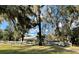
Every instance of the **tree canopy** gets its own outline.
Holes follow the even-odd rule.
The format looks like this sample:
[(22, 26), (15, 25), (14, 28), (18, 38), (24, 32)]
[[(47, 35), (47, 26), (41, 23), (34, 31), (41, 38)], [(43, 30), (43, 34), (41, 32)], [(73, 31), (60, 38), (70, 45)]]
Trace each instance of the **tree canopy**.
[[(27, 32), (28, 32), (28, 30), (35, 27), (35, 26), (39, 26), (39, 34), (38, 32), (39, 38), (40, 39), (39, 42), (40, 42), (39, 45), (43, 45), (42, 44), (41, 42), (43, 41), (41, 37), (42, 32), (41, 23), (42, 22), (49, 23), (53, 26), (52, 27), (54, 30), (56, 36), (61, 36), (65, 37), (63, 36), (67, 37), (67, 36), (72, 34), (72, 32), (71, 34), (72, 30), (71, 28), (74, 21), (75, 23), (75, 19), (76, 21), (79, 20), (79, 6), (67, 5), (69, 6), (62, 5), (58, 6), (60, 5), (0, 5), (0, 21), (1, 23), (4, 19), (9, 22), (9, 27), (11, 27), (6, 30), (10, 31), (8, 32), (12, 34), (13, 32), (15, 38), (16, 37), (18, 38), (19, 33), (22, 38), (23, 41), (24, 34)], [(46, 28), (46, 24), (45, 26), (42, 28)], [(51, 33), (53, 31), (52, 29)]]

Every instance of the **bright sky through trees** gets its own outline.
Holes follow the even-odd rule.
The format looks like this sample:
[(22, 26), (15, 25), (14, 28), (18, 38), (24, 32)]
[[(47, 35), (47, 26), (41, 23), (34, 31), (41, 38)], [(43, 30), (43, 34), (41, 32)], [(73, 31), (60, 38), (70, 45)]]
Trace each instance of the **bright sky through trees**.
[(6, 29), (8, 25), (9, 25), (7, 21), (4, 20), (0, 25), (0, 29), (4, 30), (5, 29)]
[[(46, 23), (42, 23), (42, 28), (44, 29), (42, 29), (43, 31), (42, 30), (43, 34), (47, 34), (51, 32), (52, 31), (52, 27), (50, 23), (49, 25), (47, 22), (46, 27), (46, 28), (43, 27), (45, 24)], [(28, 35), (34, 36), (37, 35), (38, 31), (39, 32), (38, 26), (36, 26), (36, 27), (29, 30)], [(4, 30), (5, 29), (6, 29), (8, 25), (9, 25), (7, 21), (4, 20), (0, 25), (0, 29)]]

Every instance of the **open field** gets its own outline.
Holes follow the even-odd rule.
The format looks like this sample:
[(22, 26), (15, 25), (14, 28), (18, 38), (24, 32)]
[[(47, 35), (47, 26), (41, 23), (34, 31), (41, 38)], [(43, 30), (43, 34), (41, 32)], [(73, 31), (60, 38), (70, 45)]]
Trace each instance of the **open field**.
[(30, 45), (16, 44), (12, 45), (14, 44), (10, 45), (12, 44), (3, 43), (5, 44), (0, 44), (0, 54), (73, 54), (77, 53), (78, 55), (79, 51), (79, 47), (73, 46), (69, 47), (65, 47), (53, 46), (34, 46)]

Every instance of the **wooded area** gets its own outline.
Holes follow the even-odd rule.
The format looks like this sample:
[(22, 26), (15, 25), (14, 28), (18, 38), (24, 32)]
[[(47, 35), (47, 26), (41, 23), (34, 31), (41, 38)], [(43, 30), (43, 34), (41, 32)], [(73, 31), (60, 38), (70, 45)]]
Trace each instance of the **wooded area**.
[[(38, 31), (36, 36), (34, 36), (38, 39), (34, 39), (37, 41), (29, 40), (28, 41), (37, 43), (36, 45), (42, 46), (54, 44), (59, 45), (65, 46), (76, 45), (78, 46), (79, 44), (79, 6), (77, 5), (0, 5), (0, 24), (5, 20), (7, 23), (8, 21), (9, 26), (7, 26), (7, 28), (3, 30), (1, 28), (0, 31), (0, 41), (23, 41), (21, 42), (25, 41), (26, 38), (27, 41), (27, 37), (25, 38), (26, 32), (28, 35), (29, 30), (36, 27), (37, 25), (38, 27), (38, 29), (39, 33)], [(51, 28), (48, 27), (51, 26)], [(45, 32), (48, 31), (48, 33)], [(44, 25), (41, 24), (43, 23)]]

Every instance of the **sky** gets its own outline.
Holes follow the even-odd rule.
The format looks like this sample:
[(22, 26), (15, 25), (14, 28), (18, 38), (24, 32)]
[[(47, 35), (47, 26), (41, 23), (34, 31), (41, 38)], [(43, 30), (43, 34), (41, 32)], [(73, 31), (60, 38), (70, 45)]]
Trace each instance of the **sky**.
[(5, 29), (7, 28), (8, 24), (8, 22), (4, 20), (3, 20), (1, 24), (0, 25), (0, 29), (4, 30)]

